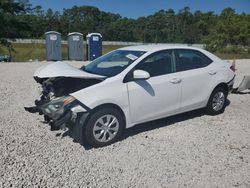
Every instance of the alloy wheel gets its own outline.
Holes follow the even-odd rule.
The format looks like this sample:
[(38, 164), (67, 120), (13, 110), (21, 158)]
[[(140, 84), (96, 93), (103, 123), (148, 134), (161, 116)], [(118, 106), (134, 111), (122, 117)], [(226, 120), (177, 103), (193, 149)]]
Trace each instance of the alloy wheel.
[(221, 91), (220, 91), (216, 93), (213, 98), (212, 102), (212, 106), (213, 110), (218, 111), (222, 109), (224, 105), (225, 101), (225, 94)]
[(115, 116), (111, 115), (104, 115), (97, 119), (97, 120), (94, 125), (93, 130), (93, 134), (95, 139), (100, 142), (107, 142), (113, 139), (117, 133), (119, 129), (119, 122)]

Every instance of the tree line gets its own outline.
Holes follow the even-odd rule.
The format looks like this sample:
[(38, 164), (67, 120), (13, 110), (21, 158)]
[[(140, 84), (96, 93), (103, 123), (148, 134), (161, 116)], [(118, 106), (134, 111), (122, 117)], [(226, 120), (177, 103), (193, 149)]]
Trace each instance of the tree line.
[(0, 0), (0, 38), (1, 44), (6, 44), (6, 38), (12, 39), (17, 38), (44, 38), (44, 33), (48, 31), (53, 30), (60, 32), (64, 38), (71, 32), (79, 32), (85, 35), (90, 32), (98, 32), (102, 34), (104, 40), (111, 41), (122, 41), (160, 43), (202, 43), (206, 44), (208, 49), (214, 51), (224, 46), (231, 45), (249, 46), (250, 42), (250, 15), (245, 13), (237, 14), (233, 8), (226, 8), (218, 15), (213, 12), (200, 12), (202, 11), (191, 12), (189, 7), (185, 7), (177, 12), (172, 9), (160, 10), (152, 15), (144, 17), (140, 17), (136, 19), (124, 17), (118, 14), (102, 11), (95, 7), (91, 6), (74, 6), (68, 9), (64, 9), (60, 12), (49, 9), (45, 11), (41, 6), (34, 6), (27, 0)]

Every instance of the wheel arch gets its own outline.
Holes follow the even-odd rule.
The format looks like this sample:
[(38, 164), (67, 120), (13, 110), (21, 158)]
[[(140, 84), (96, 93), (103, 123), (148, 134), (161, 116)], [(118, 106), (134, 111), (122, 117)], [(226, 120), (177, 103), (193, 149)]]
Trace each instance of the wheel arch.
[(92, 109), (91, 110), (88, 115), (84, 123), (84, 128), (85, 126), (89, 120), (92, 114), (93, 114), (97, 111), (102, 108), (113, 108), (119, 111), (121, 114), (122, 115), (125, 127), (126, 127), (126, 117), (124, 112), (121, 108), (121, 107), (116, 104), (112, 103), (104, 103), (106, 104), (102, 104), (97, 106)]
[(219, 83), (210, 91), (209, 96), (208, 95), (205, 105), (206, 103), (206, 107), (209, 101), (209, 97), (210, 98), (215, 89), (222, 87), (224, 89), (225, 89), (227, 96), (229, 92), (229, 89), (227, 83), (223, 82)]
[(121, 107), (116, 104), (112, 103), (104, 103), (106, 104), (102, 104), (98, 106), (97, 106), (93, 109), (91, 110), (94, 112), (102, 108), (114, 108), (120, 112), (123, 117), (123, 118), (126, 124), (126, 118), (125, 114), (121, 108)]
[(213, 90), (210, 95), (211, 95), (214, 90), (220, 87), (223, 87), (221, 88), (225, 89), (225, 90), (228, 95), (229, 89), (227, 83), (223, 82), (218, 84), (217, 85)]

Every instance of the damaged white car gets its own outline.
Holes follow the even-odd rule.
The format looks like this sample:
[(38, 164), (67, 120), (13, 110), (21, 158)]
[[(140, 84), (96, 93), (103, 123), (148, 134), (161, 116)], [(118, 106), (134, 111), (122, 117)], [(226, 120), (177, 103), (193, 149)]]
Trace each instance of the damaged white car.
[(223, 112), (226, 105), (227, 94), (232, 90), (235, 76), (234, 68), (231, 64), (220, 59), (214, 55), (206, 51), (201, 49), (183, 46), (153, 45), (145, 45), (141, 46), (134, 46), (122, 48), (111, 52), (78, 69), (62, 62), (56, 62), (42, 67), (37, 70), (34, 75), (35, 80), (41, 85), (41, 98), (35, 101), (36, 107), (25, 109), (31, 112), (38, 112), (44, 116), (54, 129), (67, 126), (71, 126), (78, 129), (82, 137), (86, 142), (95, 147), (105, 146), (114, 142), (120, 137), (124, 129), (131, 127), (137, 124), (173, 115), (189, 111), (196, 109), (205, 108), (208, 114), (216, 115)]

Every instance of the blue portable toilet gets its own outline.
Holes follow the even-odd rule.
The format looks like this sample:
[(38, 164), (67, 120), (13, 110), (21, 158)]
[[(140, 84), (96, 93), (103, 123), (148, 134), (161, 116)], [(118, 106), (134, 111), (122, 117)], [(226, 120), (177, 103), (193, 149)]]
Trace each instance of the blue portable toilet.
[(99, 33), (91, 33), (86, 36), (88, 48), (87, 53), (88, 60), (92, 61), (93, 60), (101, 56), (102, 54), (102, 35)]
[(47, 61), (58, 61), (62, 60), (61, 43), (61, 34), (55, 31), (50, 31), (45, 33), (46, 45), (46, 57)]

